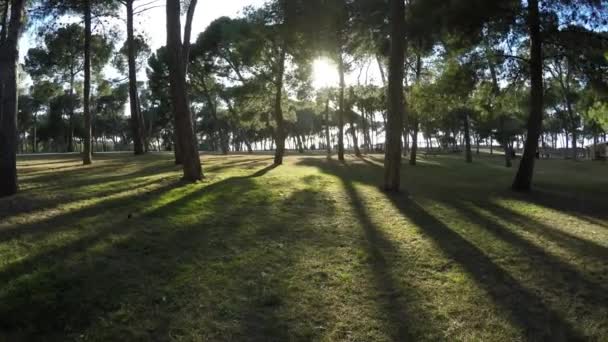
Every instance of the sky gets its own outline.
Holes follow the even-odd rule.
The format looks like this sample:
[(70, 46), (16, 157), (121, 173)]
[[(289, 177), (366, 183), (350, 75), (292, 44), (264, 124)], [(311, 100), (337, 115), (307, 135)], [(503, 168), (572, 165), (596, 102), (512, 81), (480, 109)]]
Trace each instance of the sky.
[[(258, 7), (264, 4), (265, 0), (199, 0), (195, 13), (193, 24), (192, 41), (196, 40), (200, 32), (204, 31), (207, 26), (214, 20), (223, 16), (235, 17), (239, 15), (243, 8), (250, 6)], [(164, 0), (159, 0), (158, 3), (164, 5), (156, 8), (144, 13), (136, 20), (136, 29), (146, 32), (150, 40), (150, 44), (153, 51), (166, 44), (166, 26)], [(146, 3), (148, 0), (139, 0), (140, 3)]]
[[(222, 16), (237, 17), (241, 15), (244, 8), (249, 6), (258, 7), (262, 6), (267, 0), (199, 0), (196, 9), (193, 22), (192, 39), (193, 43), (197, 38), (199, 33), (203, 32), (212, 21)], [(138, 15), (135, 19), (135, 27), (136, 33), (140, 33), (145, 35), (153, 52), (157, 49), (166, 44), (166, 17), (165, 6), (166, 0), (136, 0), (135, 7), (148, 4), (152, 8)], [(337, 81), (337, 69), (333, 63), (326, 61), (320, 63), (316, 61), (314, 65), (315, 69), (314, 86), (318, 87), (335, 85)], [(31, 27), (29, 31), (25, 33), (20, 44), (20, 54), (22, 64), (29, 48), (34, 47), (38, 44), (38, 38), (39, 27)], [(107, 78), (118, 78), (121, 76), (112, 67), (108, 67), (104, 70)], [(370, 71), (370, 81), (378, 84), (379, 78), (377, 67), (372, 67)], [(347, 83), (357, 84), (357, 71), (347, 74)], [(123, 38), (125, 38), (125, 27), (124, 20), (115, 20), (114, 22), (118, 29), (123, 32)], [(81, 18), (75, 17), (62, 18), (62, 22), (79, 22)], [(145, 69), (139, 72), (139, 80), (145, 80), (146, 76)], [(123, 5), (120, 16), (125, 17), (126, 12)], [(26, 77), (25, 82), (26, 87), (31, 84), (31, 80)], [(185, 20), (183, 18), (182, 26)]]
[[(192, 34), (192, 41), (195, 41), (199, 34), (214, 20), (223, 16), (236, 17), (241, 13), (243, 8), (250, 6), (258, 7), (264, 4), (265, 0), (199, 0), (194, 16)], [(136, 33), (142, 33), (149, 39), (149, 43), (153, 51), (166, 44), (166, 23), (165, 0), (158, 0), (153, 3), (153, 8), (137, 16), (135, 20), (135, 27)], [(36, 36), (39, 28), (33, 26), (29, 31), (25, 33), (20, 43), (20, 55), (22, 63), (29, 48), (37, 46)], [(135, 5), (151, 3), (154, 0), (136, 0)], [(64, 21), (78, 21), (74, 18), (64, 18)], [(122, 18), (125, 16), (124, 6), (121, 10)], [(116, 21), (117, 26), (125, 21)], [(123, 32), (125, 27), (119, 27)]]

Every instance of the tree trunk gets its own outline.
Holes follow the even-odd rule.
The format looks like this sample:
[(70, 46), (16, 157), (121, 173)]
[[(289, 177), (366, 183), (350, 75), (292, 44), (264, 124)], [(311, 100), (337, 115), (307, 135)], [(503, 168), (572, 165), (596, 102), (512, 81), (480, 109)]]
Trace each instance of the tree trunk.
[(361, 152), (359, 146), (357, 134), (354, 121), (351, 116), (351, 118), (350, 123), (352, 140), (353, 140), (354, 151), (356, 156), (359, 157), (361, 157)]
[[(414, 167), (417, 163), (418, 138), (419, 130), (419, 119), (417, 115), (413, 117), (411, 126), (413, 130), (412, 135), (412, 143), (409, 164)], [(421, 79), (423, 63), (422, 58), (420, 52), (416, 56), (416, 84), (419, 84)], [(428, 143), (427, 148), (428, 150)]]
[(134, 155), (140, 155), (145, 154), (145, 133), (144, 128), (145, 126), (140, 107), (137, 85), (136, 49), (134, 37), (133, 18), (133, 4), (134, 0), (126, 0), (127, 24), (127, 42), (128, 58), (129, 92), (131, 120), (134, 149)]
[(37, 147), (37, 116), (38, 115), (34, 114), (33, 119), (33, 128), (32, 147), (32, 151), (33, 153), (37, 153), (38, 148)]
[(84, 47), (84, 98), (83, 103), (84, 125), (85, 136), (83, 156), (83, 164), (88, 165), (92, 163), (91, 139), (92, 137), (92, 121), (90, 107), (91, 72), (91, 34), (92, 36), (91, 27), (91, 5), (90, 0), (85, 0), (84, 3), (85, 30)]
[(578, 160), (577, 142), (577, 138), (576, 129), (574, 129), (572, 133), (572, 157), (574, 161)]
[(543, 70), (542, 39), (540, 29), (539, 0), (528, 0), (528, 7), (529, 14), (528, 23), (530, 33), (530, 70), (531, 88), (530, 111), (527, 127), (527, 137), (523, 154), (517, 174), (512, 187), (516, 191), (527, 191), (531, 190), (532, 181), (536, 154), (540, 132), (542, 127), (543, 113)]
[(338, 158), (340, 161), (344, 161), (344, 126), (345, 104), (345, 76), (344, 63), (342, 53), (340, 50), (339, 55), (338, 67), (339, 75), (339, 99), (338, 122)]
[(417, 159), (418, 141), (419, 127), (419, 123), (417, 118), (414, 118), (413, 122), (412, 123), (412, 142), (411, 146), (409, 164), (413, 166), (417, 165)]
[(74, 126), (73, 119), (75, 111), (74, 91), (75, 77), (75, 72), (72, 65), (70, 72), (69, 94), (70, 106), (69, 110), (70, 110), (68, 118), (68, 137), (67, 152), (74, 152), (73, 142), (74, 138)]
[[(6, 24), (6, 18), (0, 37), (0, 197), (9, 196), (15, 194), (18, 190), (18, 181), (16, 163), (16, 155), (18, 140), (17, 115), (18, 109), (17, 65), (19, 56), (19, 39), (23, 29), (25, 0), (15, 0), (11, 1), (10, 18)], [(9, 11), (7, 6), (5, 11)]]
[(326, 142), (327, 158), (330, 158), (331, 156), (332, 151), (330, 135), (329, 111), (329, 97), (326, 101), (325, 108), (325, 134)]
[(275, 86), (276, 90), (274, 108), (274, 115), (276, 123), (276, 130), (275, 134), (276, 146), (274, 161), (274, 165), (280, 165), (283, 163), (283, 159), (285, 152), (285, 141), (286, 137), (282, 107), (282, 96), (286, 55), (286, 51), (284, 49), (280, 52), (278, 69), (275, 82)]
[(464, 112), (464, 134), (465, 154), (465, 158), (467, 163), (472, 163), (473, 161), (472, 157), (471, 142), (470, 132), (469, 121), (469, 117), (468, 113)]
[(302, 140), (300, 135), (296, 133), (295, 136), (297, 146), (298, 150), (299, 153), (302, 154), (304, 153), (304, 149)]
[(390, 10), (391, 42), (389, 66), (388, 97), (387, 139), (384, 165), (385, 169), (384, 180), (384, 190), (392, 192), (400, 192), (401, 146), (401, 136), (404, 113), (404, 99), (403, 90), (404, 68), (405, 40), (404, 41), (405, 21), (405, 3), (401, 0), (390, 0)]
[(184, 46), (181, 39), (180, 2), (173, 0), (167, 0), (166, 4), (167, 26), (167, 45), (169, 53), (169, 69), (170, 91), (174, 115), (177, 139), (176, 150), (180, 150), (183, 168), (183, 179), (192, 182), (200, 180), (203, 176), (202, 171), (193, 124), (186, 84), (186, 67), (184, 57)]

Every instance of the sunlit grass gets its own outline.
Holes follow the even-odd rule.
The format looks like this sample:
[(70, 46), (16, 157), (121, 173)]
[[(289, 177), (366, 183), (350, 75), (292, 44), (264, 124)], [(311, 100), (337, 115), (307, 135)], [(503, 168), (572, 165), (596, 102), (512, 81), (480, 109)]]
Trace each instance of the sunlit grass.
[(138, 157), (119, 155), (98, 157), (94, 166), (83, 168), (76, 158), (44, 157), (21, 159), (19, 165), (23, 192), (0, 203), (0, 340), (225, 340), (324, 340), (328, 341), (455, 340), (554, 340), (585, 339), (600, 340), (608, 335), (608, 219), (606, 164), (563, 161), (540, 161), (537, 176), (538, 191), (531, 195), (512, 194), (507, 188), (515, 170), (503, 168), (500, 157), (485, 156), (468, 166), (459, 156), (423, 157), (418, 167), (404, 167), (405, 195), (388, 196), (380, 190), (382, 156), (350, 159), (344, 164), (318, 156), (291, 156), (278, 168), (269, 167), (272, 160), (268, 155), (202, 156), (207, 179), (195, 184), (180, 183), (180, 171), (168, 153)]

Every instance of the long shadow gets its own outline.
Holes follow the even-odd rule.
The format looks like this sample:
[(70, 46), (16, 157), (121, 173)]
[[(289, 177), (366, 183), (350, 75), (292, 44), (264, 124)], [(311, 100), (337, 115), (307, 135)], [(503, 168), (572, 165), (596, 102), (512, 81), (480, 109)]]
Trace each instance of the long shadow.
[(525, 288), (514, 278), (491, 260), (485, 253), (423, 209), (420, 205), (413, 201), (397, 197), (390, 197), (391, 201), (404, 215), (412, 220), (427, 236), (431, 237), (444, 252), (452, 259), (459, 263), (475, 280), (478, 285), (483, 288), (493, 301), (502, 307), (508, 315), (511, 321), (523, 330), (528, 340), (582, 340), (583, 336), (570, 322), (566, 321), (556, 312), (545, 304), (541, 298)]
[(489, 211), (506, 222), (511, 222), (526, 230), (531, 232), (538, 236), (549, 239), (561, 247), (566, 249), (578, 255), (589, 256), (602, 260), (608, 260), (608, 248), (592, 241), (584, 239), (574, 235), (550, 226), (536, 219), (521, 214), (511, 209), (499, 205), (490, 201), (482, 202), (475, 205)]
[[(168, 163), (161, 162), (137, 168), (131, 172), (115, 174), (121, 167), (133, 166), (133, 164), (121, 165), (113, 163), (109, 165), (99, 166), (85, 170), (78, 170), (74, 173), (70, 172), (61, 172), (52, 176), (45, 176), (40, 179), (28, 179), (24, 181), (26, 186), (33, 183), (49, 184), (25, 190), (12, 200), (0, 200), (0, 219), (6, 219), (21, 214), (53, 209), (70, 202), (75, 202), (95, 198), (105, 197), (138, 187), (143, 187), (157, 182), (162, 179), (139, 182), (138, 184), (116, 185), (109, 189), (98, 190), (94, 189), (89, 192), (77, 191), (90, 186), (101, 186), (115, 182), (137, 181), (137, 178), (156, 175), (173, 171), (176, 167)], [(54, 194), (48, 198), (35, 196), (32, 192), (43, 192)], [(145, 164), (138, 161), (136, 167)], [(107, 170), (110, 175), (104, 176)]]
[[(153, 190), (136, 196), (129, 196), (117, 200), (113, 200), (78, 210), (71, 211), (67, 214), (56, 216), (49, 220), (21, 226), (15, 229), (0, 231), (0, 242), (9, 239), (13, 239), (25, 235), (37, 234), (39, 240), (45, 235), (59, 232), (69, 227), (69, 223), (75, 223), (84, 218), (90, 217), (101, 212), (110, 212), (125, 207), (130, 203), (145, 200), (149, 202), (150, 198), (157, 198), (168, 191), (184, 185), (180, 182), (172, 182)], [(103, 236), (122, 230), (122, 226), (118, 225), (113, 227), (102, 235), (97, 233), (90, 236), (86, 236), (61, 247), (61, 249), (53, 249), (39, 254), (33, 258), (28, 258), (12, 264), (0, 271), (0, 281), (10, 279), (11, 275), (22, 273), (28, 273), (32, 265), (39, 265), (42, 260), (51, 260), (64, 257), (93, 243), (100, 240)], [(219, 188), (231, 188), (227, 186), (236, 182), (262, 176), (276, 167), (275, 165), (270, 165), (250, 175), (238, 177), (233, 177), (211, 184), (167, 204), (153, 211), (147, 212), (147, 216), (158, 216), (169, 215), (188, 202), (195, 198), (200, 198), (206, 193), (212, 192)], [(133, 217), (133, 212), (122, 213)]]
[(543, 270), (543, 277), (537, 277), (539, 282), (542, 283), (544, 288), (550, 288), (557, 284), (563, 283), (568, 285), (569, 288), (574, 291), (581, 290), (585, 293), (590, 293), (592, 296), (583, 296), (579, 299), (585, 302), (586, 306), (593, 307), (606, 308), (606, 293), (608, 293), (608, 287), (589, 280), (577, 270), (549, 254), (543, 249), (522, 238), (498, 221), (487, 218), (474, 211), (469, 207), (461, 203), (451, 202), (446, 204), (455, 208), (470, 221), (478, 224), (493, 235), (509, 244), (522, 252), (518, 256), (527, 259), (526, 262), (535, 266), (535, 269)]
[(512, 194), (511, 198), (545, 207), (566, 213), (589, 223), (608, 228), (608, 207), (604, 196), (594, 197), (578, 195), (574, 194), (568, 195), (555, 191), (549, 191), (538, 189), (531, 193), (525, 195)]
[[(524, 332), (527, 339), (532, 340), (582, 340), (583, 336), (571, 323), (563, 319), (560, 314), (546, 305), (541, 298), (524, 287), (507, 272), (497, 265), (484, 252), (427, 212), (416, 202), (403, 195), (387, 195), (387, 198), (404, 216), (408, 218), (428, 236), (452, 259), (461, 265), (475, 280), (478, 285), (483, 288), (496, 304), (503, 308), (511, 321)], [(357, 171), (350, 173), (344, 167), (336, 166), (335, 163), (312, 159), (304, 159), (301, 163), (305, 165), (315, 166), (326, 173), (333, 174), (343, 179), (352, 178), (354, 174), (370, 174), (370, 167), (377, 173), (382, 169), (376, 165), (351, 165), (350, 168), (368, 168), (363, 172)], [(372, 178), (365, 178), (359, 177), (355, 180), (368, 184), (374, 184)]]
[[(0, 339), (8, 336), (16, 340), (63, 340), (76, 338), (92, 326), (107, 339), (169, 340), (172, 323), (180, 312), (204, 323), (209, 317), (221, 323), (231, 324), (236, 320), (243, 328), (235, 334), (227, 335), (211, 330), (199, 331), (212, 339), (265, 340), (290, 340), (289, 322), (279, 319), (278, 310), (289, 304), (283, 296), (288, 289), (285, 284), (265, 281), (259, 278), (260, 271), (280, 265), (276, 278), (283, 280), (282, 273), (292, 270), (294, 244), (307, 244), (305, 237), (319, 239), (303, 232), (280, 252), (278, 248), (270, 249), (264, 246), (293, 237), (288, 225), (269, 212), (271, 199), (259, 192), (253, 198), (259, 205), (250, 209), (247, 202), (234, 202), (233, 192), (245, 197), (253, 191), (265, 191), (253, 182), (253, 178), (262, 176), (274, 168), (270, 166), (247, 176), (231, 178), (211, 184), (151, 212), (144, 211), (135, 217), (108, 222), (84, 239), (8, 267), (0, 273), (0, 306)], [(213, 272), (192, 279), (187, 286), (198, 286), (201, 282), (214, 291), (229, 291), (227, 298), (201, 293), (210, 306), (207, 314), (200, 317), (198, 303), (183, 302), (198, 295), (190, 292), (199, 289), (173, 285), (184, 283), (181, 271), (195, 265), (205, 265), (200, 272), (221, 266), (227, 273), (216, 279), (212, 277)], [(207, 195), (214, 200), (206, 204), (205, 213), (193, 223), (172, 227), (159, 224), (176, 215), (175, 209), (200, 200)], [(128, 237), (96, 252), (91, 251), (92, 246), (114, 232), (119, 232)], [(154, 202), (173, 186), (145, 198), (130, 198), (142, 202), (142, 209)], [(310, 193), (297, 191), (285, 203), (310, 200)], [(250, 227), (252, 215), (260, 222), (266, 222), (266, 228), (259, 231)], [(307, 223), (307, 212), (301, 212), (293, 218), (303, 226)], [(144, 223), (155, 218), (162, 221), (150, 229)], [(143, 322), (146, 331), (133, 333), (130, 325), (141, 327)], [(126, 304), (130, 313), (127, 319), (120, 315)], [(314, 314), (321, 321), (328, 319), (323, 311)], [(89, 253), (81, 257), (75, 255), (80, 252)], [(258, 248), (269, 251), (260, 254)], [(306, 320), (294, 320), (299, 324)]]
[[(387, 295), (380, 298), (381, 306), (388, 314), (390, 321), (390, 327), (393, 331), (392, 336), (395, 341), (406, 341), (415, 340), (411, 330), (413, 329), (408, 324), (409, 320), (409, 313), (403, 305), (401, 298), (404, 294), (405, 289), (401, 289), (392, 275), (391, 268), (392, 268), (384, 254), (395, 255), (399, 254), (396, 247), (393, 244), (374, 224), (370, 218), (366, 208), (352, 183), (343, 178), (340, 178), (352, 205), (353, 211), (356, 215), (364, 231), (367, 242), (365, 246), (371, 256), (371, 268), (374, 278), (376, 286), (381, 293)], [(424, 312), (419, 311), (417, 315), (424, 315)], [(407, 289), (410, 295), (413, 289)]]
[[(109, 217), (105, 218), (106, 222), (115, 221), (122, 222), (129, 219), (130, 212), (124, 212), (123, 208), (128, 207), (130, 203), (149, 201), (157, 198), (169, 191), (184, 184), (176, 182), (170, 182), (148, 192), (115, 200), (111, 200), (103, 204), (72, 211), (67, 214), (59, 215), (44, 221), (20, 227), (19, 230), (7, 232), (8, 237), (13, 238), (28, 234), (37, 234), (37, 239), (42, 239), (44, 236), (70, 229), (70, 226), (78, 223), (82, 220), (92, 217), (101, 213), (106, 213)], [(94, 229), (75, 240), (61, 246), (48, 248), (34, 255), (12, 263), (0, 269), (0, 282), (6, 282), (20, 275), (32, 273), (36, 268), (43, 268), (64, 258), (75, 252), (82, 250), (112, 233), (125, 232), (129, 230), (127, 225), (119, 224), (114, 224), (100, 230)]]

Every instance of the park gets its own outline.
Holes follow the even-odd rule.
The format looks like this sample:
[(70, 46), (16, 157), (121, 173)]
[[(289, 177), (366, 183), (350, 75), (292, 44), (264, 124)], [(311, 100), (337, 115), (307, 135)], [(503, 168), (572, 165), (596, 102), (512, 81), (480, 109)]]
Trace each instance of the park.
[(0, 341), (608, 341), (608, 0), (241, 0), (219, 1), (177, 0), (0, 0)]
[(94, 165), (83, 169), (77, 156), (22, 157), (19, 161), (23, 193), (0, 203), (0, 251), (2, 255), (0, 313), (3, 328), (16, 333), (3, 336), (9, 340), (50, 338), (152, 340), (157, 336), (179, 340), (497, 340), (600, 340), (607, 335), (608, 218), (606, 164), (545, 159), (539, 163), (538, 189), (533, 196), (516, 194), (505, 187), (514, 170), (504, 168), (501, 156), (482, 156), (473, 166), (452, 155), (423, 157), (417, 167), (404, 167), (404, 194), (391, 195), (381, 191), (382, 156), (348, 157), (344, 163), (318, 155), (288, 155), (283, 166), (273, 168), (272, 155), (202, 156), (207, 176), (203, 182), (188, 185), (180, 181), (180, 168), (173, 165), (172, 154), (151, 154), (144, 157), (100, 155)]

